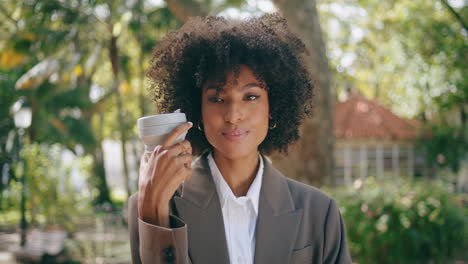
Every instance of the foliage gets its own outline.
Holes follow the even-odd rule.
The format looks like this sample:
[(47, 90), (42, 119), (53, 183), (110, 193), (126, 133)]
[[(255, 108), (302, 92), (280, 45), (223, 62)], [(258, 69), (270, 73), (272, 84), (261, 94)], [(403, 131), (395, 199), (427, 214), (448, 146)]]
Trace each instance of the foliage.
[[(27, 131), (32, 142), (53, 144), (58, 143), (79, 154), (83, 152), (94, 156), (94, 172), (99, 179), (90, 183), (98, 185), (102, 193), (96, 203), (108, 203), (110, 199), (106, 185), (101, 140), (121, 138), (136, 139), (135, 119), (148, 112), (150, 101), (144, 94), (144, 66), (153, 46), (167, 31), (181, 25), (162, 4), (140, 0), (136, 1), (90, 1), (86, 0), (70, 1), (45, 0), (17, 1), (7, 0), (0, 3), (0, 16), (3, 22), (0, 26), (0, 79), (2, 87), (0, 110), (0, 169), (6, 170), (11, 163), (10, 159), (17, 148), (5, 152), (7, 137), (10, 131), (15, 132), (9, 107), (21, 95), (26, 97), (33, 110), (32, 125)], [(112, 99), (118, 90), (125, 98), (120, 106)], [(7, 188), (13, 177), (10, 171), (7, 181), (1, 181), (0, 191)], [(115, 77), (111, 66), (118, 65)], [(116, 39), (116, 49), (110, 44), (112, 39)], [(114, 61), (110, 58), (112, 54), (116, 55)], [(117, 113), (122, 113), (117, 119)]]
[(466, 239), (468, 234), (467, 221), (466, 194), (462, 199), (462, 196), (455, 194), (452, 187), (437, 181), (424, 182), (416, 181), (412, 182), (376, 181), (371, 178), (358, 188), (346, 188), (333, 190), (333, 196), (337, 199), (346, 224), (350, 251), (358, 263), (428, 263), (432, 261), (436, 263), (446, 263), (468, 247)]
[[(117, 138), (117, 134), (125, 134), (129, 138), (135, 138), (135, 119), (144, 113), (150, 100), (143, 97), (143, 69), (144, 61), (151, 51), (152, 46), (168, 29), (179, 25), (167, 8), (146, 3), (142, 0), (130, 2), (124, 1), (94, 1), (80, 0), (71, 2), (52, 0), (14, 1), (10, 0), (0, 3), (0, 16), (4, 22), (0, 27), (0, 80), (1, 89), (0, 120), (0, 168), (2, 172), (0, 183), (0, 195), (7, 189), (15, 177), (11, 167), (18, 155), (19, 146), (10, 106), (21, 96), (25, 96), (26, 100), (32, 107), (32, 124), (27, 130), (27, 136), (32, 142), (51, 144), (58, 143), (78, 154), (91, 154), (94, 160), (93, 169), (94, 177), (90, 178), (89, 184), (99, 190), (99, 195), (94, 195), (96, 206), (112, 203), (107, 186), (101, 142), (106, 138)], [(108, 52), (111, 48), (109, 44), (112, 38), (117, 38), (119, 72), (117, 77), (122, 79), (121, 92), (125, 97), (122, 109), (118, 109), (112, 99), (118, 87), (114, 87), (116, 76), (112, 74), (111, 60)], [(118, 121), (115, 117), (117, 111), (123, 112), (124, 121), (123, 132), (119, 133)], [(4, 199), (0, 196), (0, 208)]]
[[(91, 161), (89, 157), (83, 157), (76, 159), (77, 163), (66, 163), (62, 160), (61, 156), (64, 149), (58, 145), (34, 144), (25, 145), (20, 154), (21, 158), (24, 162), (16, 164), (15, 171), (19, 178), (26, 174), (26, 210), (30, 217), (28, 221), (36, 226), (48, 226), (59, 225), (69, 230), (73, 230), (75, 222), (79, 216), (85, 213), (90, 213), (90, 206), (91, 193), (84, 188), (79, 193), (74, 183), (72, 176), (73, 172), (79, 170), (81, 174), (90, 176), (90, 167)], [(2, 210), (2, 217), (6, 217), (8, 212), (15, 211), (19, 209), (21, 190), (22, 187), (19, 182), (14, 182), (11, 187), (5, 193), (5, 206)]]
[[(26, 96), (33, 107), (33, 121), (28, 133), (33, 142), (50, 144), (59, 143), (70, 150), (94, 155), (94, 176), (105, 175), (102, 153), (98, 152), (102, 139), (119, 139), (116, 103), (111, 99), (115, 90), (109, 51), (109, 40), (116, 36), (120, 66), (121, 92), (123, 96), (123, 128), (128, 139), (136, 139), (135, 119), (150, 112), (151, 104), (144, 92), (144, 72), (152, 47), (169, 31), (181, 25), (164, 5), (156, 1), (99, 1), (79, 0), (75, 1), (43, 0), (18, 1), (7, 0), (0, 3), (0, 117), (0, 208), (10, 208), (13, 195), (20, 185), (14, 181), (22, 175), (14, 175), (13, 164), (17, 161), (19, 149), (17, 134), (9, 108), (21, 96)], [(339, 95), (343, 95), (347, 87), (357, 87), (366, 95), (377, 99), (406, 117), (419, 117), (428, 123), (433, 138), (426, 142), (430, 161), (457, 170), (462, 158), (466, 156), (468, 99), (467, 34), (440, 1), (410, 0), (346, 0), (340, 1), (324, 0), (317, 2), (322, 27), (326, 36), (331, 68), (335, 71), (335, 86)], [(217, 1), (205, 0), (196, 2), (208, 6), (211, 14), (222, 13), (229, 15), (234, 8), (244, 15), (260, 11), (248, 7), (254, 1), (230, 0)], [(42, 63), (51, 60), (56, 61), (59, 66), (20, 83), (20, 79)], [(104, 178), (93, 177), (90, 183), (104, 194), (100, 201), (110, 200)], [(454, 8), (463, 18), (467, 17), (468, 8), (466, 4)], [(118, 156), (115, 162), (122, 162)]]
[(18, 159), (19, 151), (19, 139), (17, 136), (13, 119), (10, 114), (10, 108), (14, 102), (19, 98), (19, 94), (15, 93), (13, 89), (8, 89), (7, 87), (14, 87), (14, 80), (17, 75), (17, 73), (12, 72), (8, 75), (0, 69), (0, 92), (1, 103), (0, 106), (0, 170), (0, 208), (2, 208), (3, 198), (2, 200), (3, 190), (7, 188), (10, 182), (15, 179), (12, 169), (13, 164)]
[[(96, 140), (87, 121), (86, 111), (90, 110), (92, 103), (89, 97), (89, 79), (80, 65), (89, 57), (86, 52), (88, 46), (78, 45), (80, 38), (76, 28), (86, 26), (83, 17), (79, 17), (77, 11), (67, 6), (62, 6), (56, 1), (3, 1), (0, 6), (1, 15), (6, 27), (0, 27), (0, 82), (1, 88), (0, 121), (0, 145), (2, 177), (0, 192), (8, 188), (13, 179), (17, 179), (11, 169), (13, 163), (17, 161), (19, 148), (17, 131), (14, 125), (10, 107), (20, 96), (24, 96), (28, 104), (32, 106), (32, 125), (27, 131), (27, 137), (35, 142), (52, 144), (60, 143), (72, 151), (76, 151), (75, 147), (82, 147), (86, 150), (92, 150), (96, 145)], [(83, 50), (76, 50), (77, 45)], [(2, 204), (4, 198), (0, 197)]]
[[(466, 102), (468, 97), (468, 80), (466, 76), (467, 61), (466, 42), (468, 37), (458, 22), (439, 1), (411, 0), (392, 0), (383, 2), (378, 0), (348, 0), (337, 2), (328, 0), (319, 2), (319, 10), (322, 17), (330, 51), (330, 61), (337, 74), (337, 87), (339, 95), (343, 93), (347, 87), (353, 86), (369, 97), (374, 97), (391, 106), (400, 114), (410, 117), (426, 112), (427, 118), (433, 118), (444, 112), (458, 108), (462, 102)], [(467, 4), (455, 10), (463, 14), (468, 12)]]
[(468, 130), (466, 127), (458, 126), (453, 126), (446, 123), (438, 125), (427, 125), (423, 133), (424, 137), (419, 140), (419, 147), (425, 152), (427, 161), (430, 164), (437, 163), (440, 168), (449, 168), (454, 172), (458, 172), (462, 162), (468, 160)]
[[(417, 0), (349, 0), (339, 1), (325, 0), (318, 3), (324, 31), (328, 41), (330, 64), (335, 72), (335, 84), (339, 98), (345, 98), (347, 88), (359, 89), (366, 97), (373, 98), (390, 107), (398, 114), (406, 117), (421, 119), (423, 127), (434, 129), (429, 132), (437, 142), (422, 139), (429, 153), (429, 163), (439, 162), (434, 157), (446, 156), (445, 163), (440, 165), (451, 167), (455, 172), (466, 157), (468, 140), (468, 103), (468, 61), (467, 42), (468, 38), (466, 30), (442, 0), (433, 1)], [(458, 6), (453, 6), (453, 10), (466, 20), (468, 12), (466, 1)]]

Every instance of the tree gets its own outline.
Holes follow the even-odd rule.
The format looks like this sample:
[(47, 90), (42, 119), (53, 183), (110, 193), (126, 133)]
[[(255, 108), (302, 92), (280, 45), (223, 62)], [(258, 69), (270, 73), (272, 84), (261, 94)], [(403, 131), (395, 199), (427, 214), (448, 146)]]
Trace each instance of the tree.
[[(73, 151), (82, 149), (94, 157), (93, 170), (95, 174), (90, 183), (97, 187), (96, 204), (110, 203), (110, 192), (105, 179), (104, 153), (101, 145), (104, 139), (118, 139), (122, 142), (125, 188), (128, 194), (135, 189), (130, 185), (128, 161), (126, 155), (128, 146), (132, 147), (135, 156), (139, 156), (137, 145), (138, 140), (135, 133), (136, 119), (148, 112), (150, 101), (144, 93), (144, 68), (153, 46), (167, 31), (178, 26), (175, 19), (167, 8), (155, 5), (141, 0), (130, 3), (123, 1), (115, 1), (110, 4), (100, 1), (78, 1), (71, 3), (59, 1), (42, 1), (38, 0), (25, 3), (6, 2), (0, 6), (0, 16), (5, 16), (8, 27), (0, 27), (3, 35), (10, 37), (0, 43), (0, 65), (10, 79), (16, 80), (9, 87), (13, 88), (16, 84), (17, 90), (12, 89), (13, 99), (24, 93), (33, 101), (35, 112), (30, 132), (33, 141), (51, 144), (57, 141)], [(7, 109), (2, 107), (10, 128), (12, 123)], [(18, 26), (20, 19), (24, 26)], [(15, 70), (18, 74), (13, 76)]]
[[(92, 79), (96, 64), (93, 43), (86, 42), (92, 37), (88, 33), (94, 32), (88, 28), (97, 20), (91, 15), (87, 14), (80, 9), (82, 2), (75, 8), (67, 6), (55, 1), (35, 1), (24, 3), (7, 2), (0, 7), (1, 12), (13, 26), (2, 32), (9, 37), (1, 43), (7, 48), (2, 50), (0, 66), (9, 79), (15, 81), (4, 87), (14, 96), (4, 98), (9, 99), (2, 107), (3, 111), (7, 111), (12, 102), (21, 95), (26, 96), (33, 109), (33, 118), (29, 133), (30, 141), (48, 144), (59, 142), (75, 153), (80, 147), (87, 153), (94, 154), (94, 150), (101, 147), (92, 133), (91, 120), (98, 107), (108, 96), (94, 104), (89, 96)], [(94, 175), (97, 179), (94, 186), (99, 190), (99, 195), (96, 199), (96, 203), (110, 202), (109, 192), (104, 173)], [(93, 166), (103, 168), (103, 164), (96, 158)], [(1, 118), (11, 124), (11, 115), (6, 115)], [(24, 26), (18, 26), (20, 19)]]
[(313, 117), (305, 121), (302, 127), (302, 137), (295, 151), (285, 159), (277, 159), (281, 169), (288, 172), (287, 175), (293, 175), (306, 182), (318, 185), (327, 182), (332, 185), (335, 183), (333, 169), (333, 151), (334, 147), (333, 122), (334, 91), (331, 85), (331, 75), (328, 65), (325, 43), (322, 36), (322, 33), (315, 1), (311, 0), (307, 1), (295, 0), (291, 1), (281, 0), (274, 0), (274, 2), (286, 19), (291, 29), (299, 35), (304, 42), (310, 53), (307, 63), (312, 77), (315, 81)]
[(346, 87), (357, 87), (365, 96), (372, 97), (389, 106), (397, 113), (409, 118), (416, 118), (422, 121), (425, 136), (432, 134), (432, 139), (423, 138), (421, 142), (423, 148), (430, 152), (428, 163), (452, 168), (456, 171), (459, 164), (468, 158), (466, 154), (452, 155), (456, 153), (467, 153), (468, 145), (467, 120), (468, 80), (466, 72), (468, 57), (466, 45), (467, 38), (464, 19), (468, 11), (468, 6), (464, 4), (454, 8), (446, 1), (411, 1), (407, 0), (393, 1), (363, 0), (357, 1), (351, 0), (338, 2), (326, 0), (320, 3), (319, 7), (326, 30), (331, 64), (336, 74), (335, 85), (340, 97), (346, 94)]

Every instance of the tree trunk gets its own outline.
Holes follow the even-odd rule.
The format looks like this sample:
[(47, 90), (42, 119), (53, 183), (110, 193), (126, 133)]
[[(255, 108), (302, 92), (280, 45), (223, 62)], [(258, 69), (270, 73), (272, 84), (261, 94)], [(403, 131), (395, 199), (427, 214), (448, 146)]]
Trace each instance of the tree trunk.
[[(141, 30), (138, 33), (138, 37), (137, 37), (139, 44), (140, 51), (139, 58), (140, 83), (140, 86), (138, 90), (138, 94), (140, 110), (140, 116), (145, 116), (146, 114), (146, 98), (144, 90), (144, 80), (145, 76), (144, 61), (145, 48), (144, 47), (144, 32), (145, 31)], [(144, 16), (142, 15), (144, 8), (143, 0), (139, 0), (138, 4), (139, 12), (140, 12), (139, 23), (140, 27), (144, 22)]]
[(117, 116), (119, 126), (121, 143), (121, 147), (123, 162), (125, 187), (127, 192), (128, 198), (131, 194), (129, 178), (129, 173), (127, 160), (126, 141), (127, 140), (124, 122), (123, 107), (122, 101), (119, 88), (119, 84), (120, 58), (118, 52), (117, 41), (117, 37), (112, 36), (110, 41), (109, 52), (113, 72), (114, 76), (114, 83), (113, 85), (116, 90), (116, 94)]
[[(140, 84), (138, 88), (138, 98), (140, 110), (139, 116), (142, 117), (147, 115), (147, 111), (146, 107), (147, 101), (147, 97), (145, 94), (145, 87), (144, 83), (145, 79), (144, 58), (145, 51), (144, 42), (145, 41), (144, 36), (144, 31), (140, 30), (138, 33), (137, 38), (139, 45), (140, 52), (139, 57), (139, 72)], [(143, 13), (144, 7), (144, 0), (138, 0), (138, 11), (140, 15), (139, 18), (139, 25), (142, 26), (144, 22), (144, 17)], [(136, 145), (132, 143), (132, 147), (135, 157), (139, 157), (140, 157), (141, 153), (138, 153)], [(140, 158), (135, 158), (135, 167), (138, 168), (140, 167)], [(137, 178), (137, 183), (139, 180)]]
[(110, 197), (110, 193), (107, 182), (105, 170), (104, 157), (104, 153), (102, 148), (103, 130), (104, 119), (104, 115), (101, 111), (99, 114), (99, 130), (97, 140), (97, 144), (92, 153), (94, 162), (92, 171), (93, 173), (92, 181), (93, 185), (98, 189), (98, 195), (94, 198), (93, 205), (103, 205), (107, 203), (113, 208), (113, 203)]
[(312, 118), (306, 120), (301, 128), (301, 134), (302, 138), (288, 157), (282, 158), (276, 155), (273, 158), (278, 167), (289, 176), (293, 177), (310, 184), (319, 185), (326, 183), (333, 185), (335, 184), (335, 179), (333, 171), (333, 154), (334, 146), (333, 123), (334, 92), (331, 82), (331, 73), (328, 67), (328, 61), (326, 55), (326, 49), (321, 30), (315, 0), (310, 0), (306, 1), (300, 0), (273, 0), (275, 4), (286, 19), (291, 30), (297, 34), (302, 39), (309, 50), (310, 54), (307, 61), (310, 72), (314, 80), (315, 88), (313, 101), (314, 105)]
[[(96, 205), (110, 204), (113, 209), (113, 203), (110, 197), (110, 193), (106, 177), (106, 173), (104, 163), (104, 153), (102, 147), (103, 133), (104, 117), (104, 113), (93, 109), (98, 109), (101, 103), (102, 105), (109, 96), (103, 96), (94, 106), (91, 110), (84, 112), (83, 119), (91, 128), (93, 124), (92, 119), (95, 114), (98, 114), (99, 119), (98, 126), (96, 136), (96, 144), (91, 147), (85, 148), (86, 153), (92, 155), (93, 159), (92, 172), (92, 176), (89, 182), (90, 185), (98, 190), (97, 197), (94, 197), (93, 204)], [(86, 87), (86, 93), (89, 94), (92, 81), (87, 77), (82, 77), (77, 81), (80, 82), (79, 87)], [(88, 75), (92, 76), (93, 74)]]
[(102, 148), (99, 142), (99, 146), (95, 148), (93, 155), (94, 162), (92, 172), (93, 170), (93, 181), (92, 179), (93, 184), (98, 190), (98, 195), (94, 198), (93, 205), (102, 205), (107, 203), (112, 206), (112, 202), (110, 198), (110, 194), (106, 179), (105, 169), (104, 162), (104, 156)]

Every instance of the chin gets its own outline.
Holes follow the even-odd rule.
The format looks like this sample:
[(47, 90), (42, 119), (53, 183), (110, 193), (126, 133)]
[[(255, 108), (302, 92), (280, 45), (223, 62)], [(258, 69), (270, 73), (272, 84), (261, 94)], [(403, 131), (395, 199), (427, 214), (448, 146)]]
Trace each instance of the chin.
[(215, 149), (214, 150), (221, 154), (226, 158), (232, 160), (244, 158), (252, 154), (253, 153), (257, 153), (258, 149), (257, 148), (253, 149), (249, 148), (246, 148), (242, 146), (238, 146), (234, 147), (230, 146), (231, 147), (225, 146), (221, 146), (223, 147), (215, 147)]

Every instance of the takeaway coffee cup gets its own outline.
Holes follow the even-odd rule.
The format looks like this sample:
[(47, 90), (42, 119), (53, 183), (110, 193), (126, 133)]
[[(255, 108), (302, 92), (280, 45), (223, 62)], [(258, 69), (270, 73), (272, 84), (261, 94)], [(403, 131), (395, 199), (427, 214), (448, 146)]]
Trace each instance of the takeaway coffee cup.
[[(187, 121), (185, 113), (180, 113), (180, 110), (175, 111), (177, 112), (172, 113), (155, 115), (142, 117), (138, 119), (137, 123), (138, 127), (138, 131), (140, 139), (144, 142), (145, 146), (145, 151), (152, 153), (156, 146), (161, 144), (171, 131), (179, 125)], [(176, 139), (175, 143), (182, 142), (185, 138), (187, 132), (185, 132)]]

